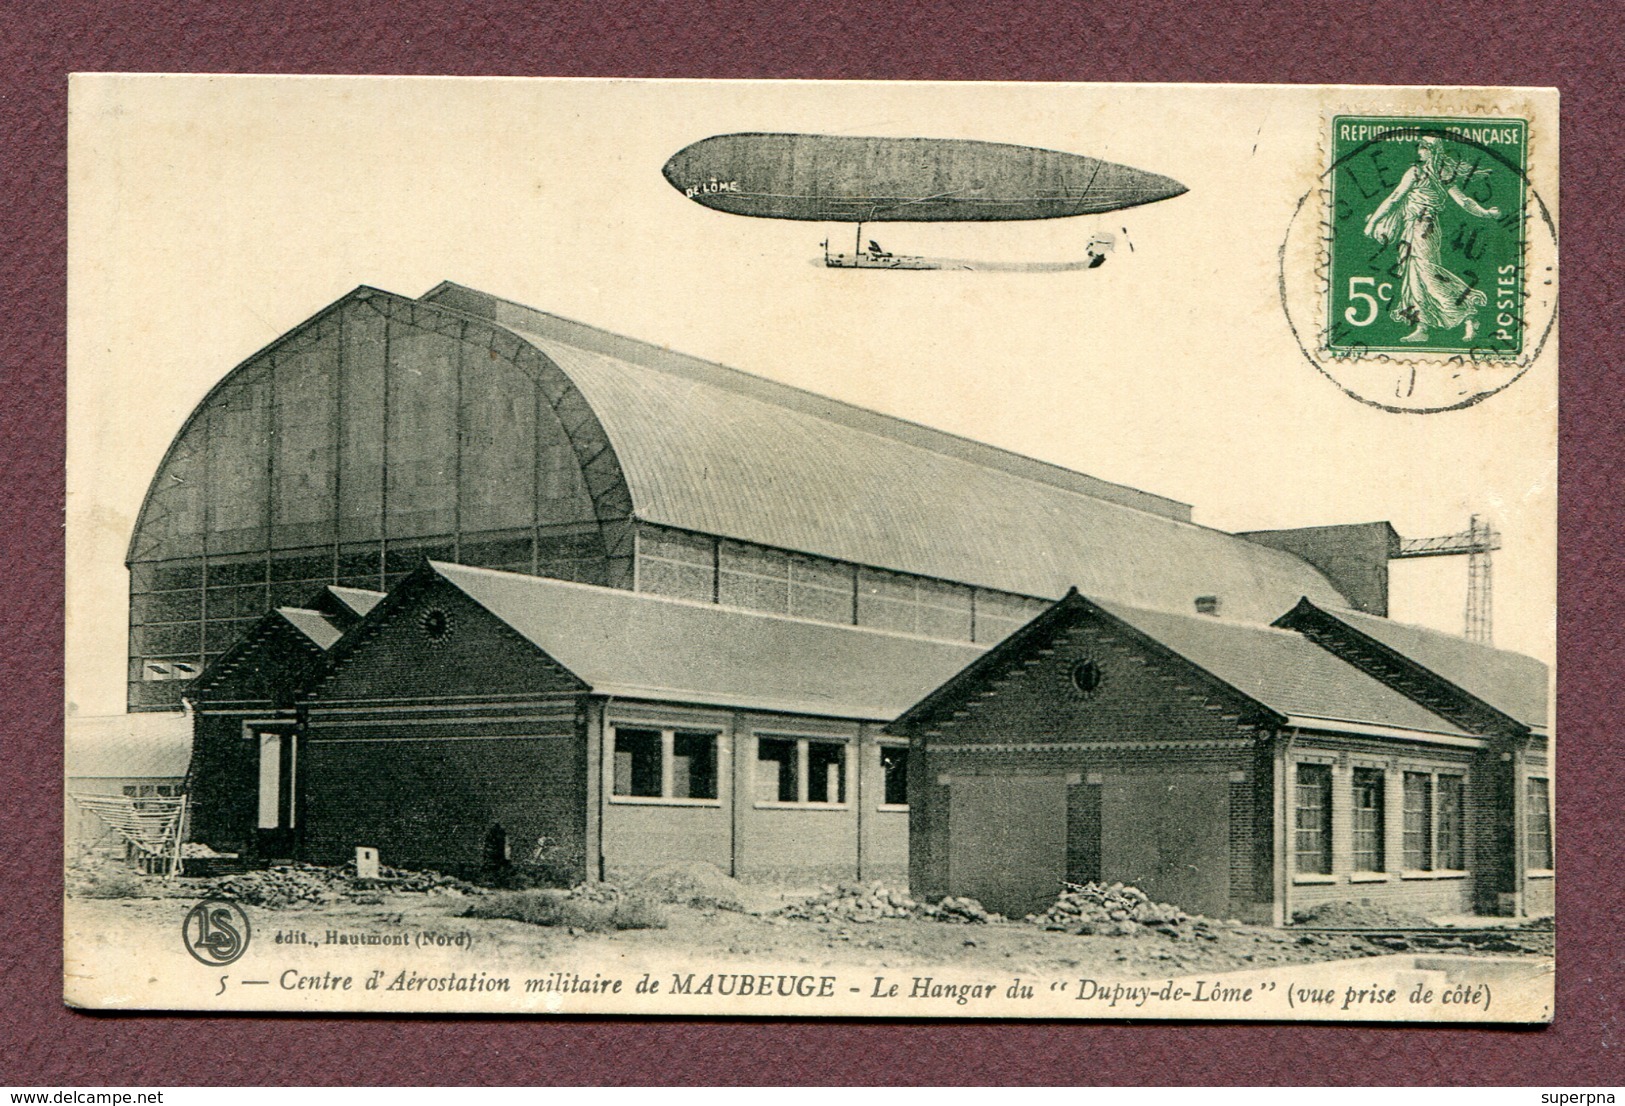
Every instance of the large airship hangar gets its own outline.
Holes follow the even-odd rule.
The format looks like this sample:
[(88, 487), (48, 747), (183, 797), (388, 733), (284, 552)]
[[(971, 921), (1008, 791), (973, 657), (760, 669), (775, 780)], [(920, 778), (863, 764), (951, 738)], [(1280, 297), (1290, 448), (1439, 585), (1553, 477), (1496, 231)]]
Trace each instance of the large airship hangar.
[(364, 286), (334, 302), (226, 374), (184, 423), (152, 481), (130, 543), (129, 709), (192, 712), (191, 799), (194, 837), (246, 857), (342, 862), (367, 845), (390, 864), (464, 871), (544, 857), (584, 880), (674, 861), (710, 863), (740, 878), (792, 882), (856, 876), (911, 882), (919, 894), (969, 893), (1016, 914), (1052, 895), (1059, 880), (1122, 879), (1193, 910), (1279, 922), (1313, 903), (1355, 897), (1448, 912), (1547, 912), (1552, 895), (1545, 668), (1537, 661), (1387, 619), (1387, 564), (1399, 540), (1386, 522), (1233, 534), (1195, 524), (1188, 505), (829, 399), (450, 283), (415, 298)]

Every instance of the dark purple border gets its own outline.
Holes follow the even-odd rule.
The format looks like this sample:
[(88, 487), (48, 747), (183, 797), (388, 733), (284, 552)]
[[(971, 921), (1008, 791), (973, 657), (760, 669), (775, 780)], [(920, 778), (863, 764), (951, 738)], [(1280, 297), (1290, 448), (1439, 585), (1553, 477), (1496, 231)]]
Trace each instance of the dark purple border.
[[(1621, 600), (1610, 583), (1618, 562), (1625, 401), (1617, 382), (1622, 280), (1619, 127), (1622, 80), (1617, 9), (1605, 0), (1540, 6), (1460, 0), (1438, 5), (1372, 2), (1181, 5), (1162, 0), (1122, 3), (856, 3), (849, 0), (688, 4), (616, 0), (476, 4), (273, 2), (233, 6), (73, 1), (12, 7), (5, 18), (0, 91), (5, 386), (0, 391), (0, 507), (5, 553), (0, 610), (0, 769), (6, 780), (0, 830), (0, 1084), (636, 1083), (1528, 1084), (1545, 1086), (1625, 1083), (1620, 926), (1624, 793), (1611, 709), (1620, 697)], [(1381, 83), (1555, 85), (1563, 90), (1564, 275), (1561, 564), (1561, 968), (1556, 1025), (1544, 1030), (1002, 1023), (566, 1021), (88, 1016), (60, 1006), (61, 620), (66, 74), (71, 70)]]

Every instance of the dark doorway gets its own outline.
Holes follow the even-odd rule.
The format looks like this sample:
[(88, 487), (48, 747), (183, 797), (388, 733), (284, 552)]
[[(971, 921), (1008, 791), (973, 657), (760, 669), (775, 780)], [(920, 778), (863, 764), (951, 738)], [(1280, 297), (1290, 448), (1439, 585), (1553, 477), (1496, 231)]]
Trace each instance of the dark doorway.
[(257, 728), (253, 732), (258, 758), (256, 851), (262, 858), (291, 859), (297, 855), (297, 808), (298, 742), (296, 732), (291, 728)]

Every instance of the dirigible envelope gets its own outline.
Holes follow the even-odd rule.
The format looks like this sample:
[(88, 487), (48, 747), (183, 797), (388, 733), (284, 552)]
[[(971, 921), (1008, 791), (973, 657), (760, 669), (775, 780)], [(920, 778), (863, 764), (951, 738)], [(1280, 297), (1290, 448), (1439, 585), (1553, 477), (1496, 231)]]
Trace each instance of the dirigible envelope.
[(1169, 177), (1082, 155), (1019, 145), (960, 139), (871, 137), (775, 133), (742, 133), (708, 137), (675, 153), (662, 168), (666, 179), (687, 197), (707, 207), (739, 215), (809, 221), (910, 222), (1032, 220), (1108, 212), (1179, 196), (1188, 188)]

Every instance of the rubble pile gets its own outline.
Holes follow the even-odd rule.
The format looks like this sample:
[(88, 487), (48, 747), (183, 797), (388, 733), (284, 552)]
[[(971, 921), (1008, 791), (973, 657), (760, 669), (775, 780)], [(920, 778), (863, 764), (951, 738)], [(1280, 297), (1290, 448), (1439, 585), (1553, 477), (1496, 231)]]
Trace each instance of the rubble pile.
[(891, 918), (922, 918), (960, 924), (984, 924), (1004, 921), (1003, 916), (987, 911), (976, 899), (948, 896), (935, 905), (917, 901), (903, 891), (888, 889), (880, 880), (869, 883), (843, 883), (823, 886), (815, 896), (787, 905), (775, 913), (781, 917), (800, 920), (864, 924)]
[(388, 891), (439, 894), (458, 892), (465, 894), (483, 894), (485, 889), (460, 879), (439, 872), (399, 869), (380, 864), (378, 879), (357, 879), (353, 862), (336, 869), (351, 880), (356, 890), (372, 889)]
[(1044, 913), (1028, 916), (1023, 920), (1047, 930), (1081, 935), (1132, 936), (1146, 931), (1181, 939), (1217, 940), (1216, 924), (1204, 917), (1188, 914), (1175, 905), (1153, 902), (1141, 889), (1120, 883), (1105, 884), (1090, 882), (1083, 884), (1066, 883), (1062, 894)]
[(212, 893), (238, 902), (274, 909), (280, 909), (298, 905), (332, 903), (340, 900), (351, 882), (336, 869), (286, 865), (224, 877), (213, 882)]
[(209, 891), (215, 895), (270, 909), (280, 909), (308, 905), (324, 905), (342, 901), (380, 902), (380, 892), (405, 892), (435, 894), (482, 894), (482, 889), (441, 873), (404, 870), (381, 866), (378, 878), (357, 878), (353, 864), (331, 867), (300, 864), (273, 866), (269, 868), (226, 876), (211, 881)]
[(749, 889), (714, 865), (701, 862), (678, 862), (664, 865), (632, 874), (628, 878), (629, 885), (650, 895), (665, 903), (684, 904), (703, 910), (722, 910), (746, 912), (748, 899), (754, 898)]

